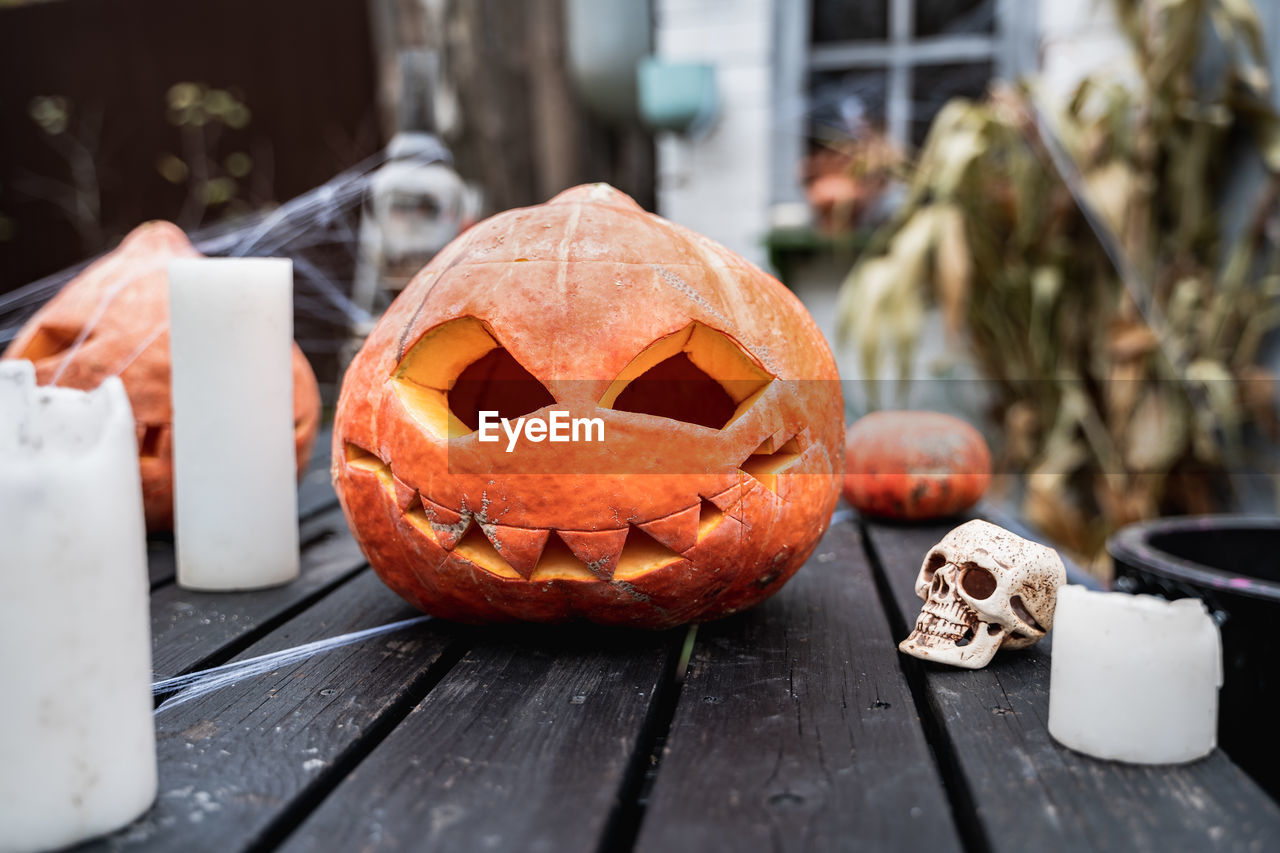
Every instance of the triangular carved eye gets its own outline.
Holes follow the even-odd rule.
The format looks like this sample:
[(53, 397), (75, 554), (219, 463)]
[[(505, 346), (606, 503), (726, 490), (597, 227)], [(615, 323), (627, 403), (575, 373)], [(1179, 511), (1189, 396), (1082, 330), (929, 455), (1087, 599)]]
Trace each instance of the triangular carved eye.
[(774, 378), (734, 341), (722, 333), (695, 322), (681, 330), (658, 340), (634, 358), (614, 381), (600, 401), (602, 407), (662, 417), (716, 429), (723, 429), (746, 411)]
[(466, 367), (447, 394), (449, 408), (456, 417), (472, 430), (478, 429), (479, 411), (496, 411), (499, 417), (514, 419), (554, 404), (555, 400), (547, 389), (504, 348), (499, 346)]
[(392, 381), (401, 400), (419, 423), (440, 437), (465, 435), (478, 429), (480, 411), (495, 411), (500, 416), (514, 419), (555, 403), (552, 394), (498, 342), (482, 322), (469, 316), (442, 324), (425, 334), (406, 354), (396, 369)]

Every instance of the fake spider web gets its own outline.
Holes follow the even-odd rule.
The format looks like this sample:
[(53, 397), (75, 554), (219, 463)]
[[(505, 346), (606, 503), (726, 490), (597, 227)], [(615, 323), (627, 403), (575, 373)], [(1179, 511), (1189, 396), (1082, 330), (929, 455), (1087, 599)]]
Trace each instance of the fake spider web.
[[(209, 257), (287, 257), (293, 261), (295, 337), (312, 365), (342, 359), (342, 349), (348, 345), (354, 330), (367, 330), (376, 318), (351, 299), (352, 279), (360, 262), (360, 214), (377, 170), (389, 160), (386, 149), (345, 170), (322, 185), (248, 221), (211, 226), (189, 235), (197, 251)], [(18, 334), (24, 323), (97, 258), (91, 258), (77, 265), (0, 295), (0, 350), (7, 346)], [(135, 261), (111, 272), (118, 278), (105, 289), (96, 310), (64, 355), (62, 364), (69, 364), (113, 299), (146, 272)], [(451, 156), (444, 146), (433, 139), (408, 159), (417, 165), (451, 164)], [(163, 325), (140, 337), (136, 350), (112, 372), (117, 376), (165, 330)]]

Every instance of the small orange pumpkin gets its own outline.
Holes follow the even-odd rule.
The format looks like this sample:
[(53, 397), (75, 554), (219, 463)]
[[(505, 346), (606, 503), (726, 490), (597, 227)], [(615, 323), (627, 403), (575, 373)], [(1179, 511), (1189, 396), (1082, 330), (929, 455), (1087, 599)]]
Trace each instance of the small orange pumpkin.
[(986, 491), (991, 479), (991, 455), (984, 438), (973, 426), (958, 418), (938, 412), (920, 411), (882, 411), (863, 416), (849, 428), (846, 440), (846, 463), (843, 494), (857, 510), (869, 515), (906, 520), (917, 520), (955, 515), (974, 505)]
[[(200, 256), (182, 231), (170, 222), (154, 221), (139, 226), (115, 249), (85, 269), (27, 321), (2, 356), (33, 361), (38, 382), (88, 390), (97, 387), (105, 378), (119, 374), (131, 403), (137, 428), (145, 515), (149, 531), (171, 530), (173, 522), (170, 371), (167, 264), (172, 259)], [(295, 345), (293, 350), (295, 445), (299, 471), (306, 466), (319, 425), (320, 401), (316, 379), (302, 351)]]
[[(835, 364), (824, 339), (799, 301), (779, 282), (712, 241), (642, 210), (630, 198), (606, 185), (568, 190), (544, 205), (505, 212), (475, 226), (444, 249), (409, 285), (378, 324), (346, 374), (335, 419), (333, 475), (348, 520), (371, 565), (392, 589), (427, 613), (467, 622), (587, 620), (656, 628), (722, 616), (752, 605), (777, 591), (807, 558), (825, 529), (839, 492), (844, 415)], [(555, 411), (601, 422), (600, 440), (552, 441), (484, 442), (478, 428), (480, 411), (549, 421)]]

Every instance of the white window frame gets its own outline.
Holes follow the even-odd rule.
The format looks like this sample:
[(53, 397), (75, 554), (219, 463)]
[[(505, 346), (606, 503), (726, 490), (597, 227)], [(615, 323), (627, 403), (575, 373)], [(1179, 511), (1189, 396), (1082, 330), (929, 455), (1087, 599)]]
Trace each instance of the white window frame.
[(888, 39), (878, 40), (809, 44), (811, 0), (775, 0), (775, 46), (774, 111), (775, 115), (773, 197), (775, 205), (804, 201), (798, 170), (806, 149), (808, 99), (807, 80), (812, 71), (871, 69), (886, 71), (888, 78), (886, 97), (886, 131), (892, 141), (905, 148), (910, 141), (913, 70), (918, 66), (967, 62), (992, 61), (997, 78), (1012, 79), (1035, 70), (1038, 63), (1038, 35), (1036, 15), (1038, 0), (996, 0), (994, 33), (960, 33), (914, 39), (916, 0), (888, 0)]

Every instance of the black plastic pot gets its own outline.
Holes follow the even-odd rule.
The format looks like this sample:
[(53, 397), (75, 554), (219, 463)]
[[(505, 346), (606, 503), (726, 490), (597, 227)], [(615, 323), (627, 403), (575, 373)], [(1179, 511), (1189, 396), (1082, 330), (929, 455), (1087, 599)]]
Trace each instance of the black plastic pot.
[(1224, 659), (1224, 685), (1220, 694), (1219, 745), (1274, 797), (1280, 797), (1280, 767), (1273, 760), (1280, 752), (1280, 727), (1275, 726), (1276, 708), (1280, 706), (1280, 669), (1275, 661), (1280, 645), (1276, 638), (1280, 622), (1280, 518), (1216, 515), (1164, 519), (1127, 526), (1112, 537), (1107, 547), (1116, 564), (1116, 590), (1160, 595), (1170, 599), (1196, 597), (1204, 601), (1221, 627)]

